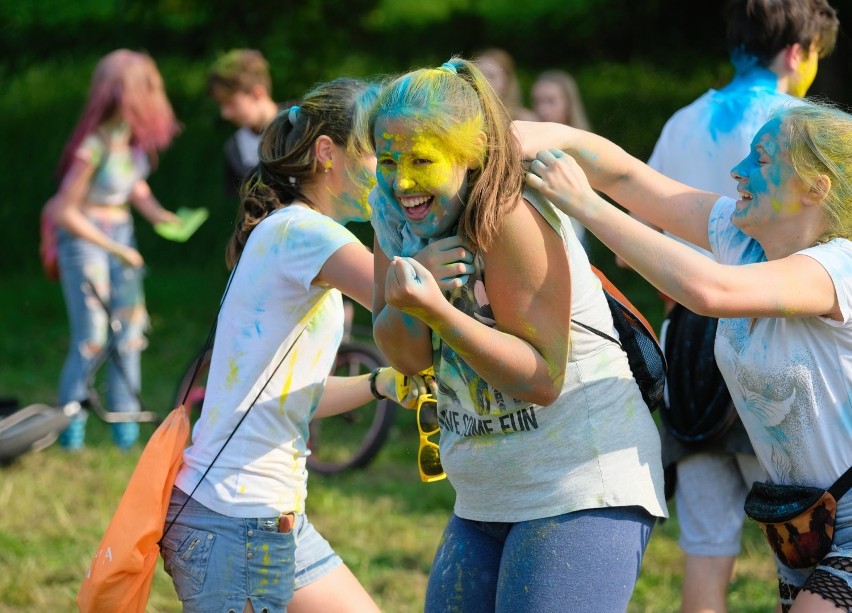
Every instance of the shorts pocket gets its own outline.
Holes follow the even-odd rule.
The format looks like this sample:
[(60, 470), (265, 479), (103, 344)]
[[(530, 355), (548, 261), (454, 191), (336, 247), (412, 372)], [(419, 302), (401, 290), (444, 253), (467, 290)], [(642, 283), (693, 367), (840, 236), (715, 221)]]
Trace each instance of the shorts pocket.
[(174, 524), (168, 532), (162, 542), (164, 563), (164, 569), (172, 578), (178, 596), (182, 601), (196, 595), (202, 590), (207, 570), (215, 534), (207, 531)]

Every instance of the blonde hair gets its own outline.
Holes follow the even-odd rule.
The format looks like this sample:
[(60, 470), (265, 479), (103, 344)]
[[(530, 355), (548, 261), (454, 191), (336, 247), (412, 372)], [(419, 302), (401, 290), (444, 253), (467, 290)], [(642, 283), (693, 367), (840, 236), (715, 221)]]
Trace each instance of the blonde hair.
[(829, 231), (819, 239), (823, 242), (839, 237), (852, 239), (852, 116), (827, 103), (812, 103), (778, 111), (782, 121), (782, 129), (787, 132), (791, 162), (795, 171), (808, 189), (822, 190), (818, 177), (823, 174), (829, 178), (830, 185), (823, 202), (823, 209), (829, 225)]
[(482, 50), (475, 54), (472, 62), (477, 63), (484, 59), (493, 61), (497, 65), (504, 75), (506, 83), (504, 92), (495, 92), (500, 100), (506, 107), (511, 118), (516, 120), (518, 114), (523, 108), (523, 104), (520, 85), (516, 72), (514, 59), (508, 52), (500, 48), (495, 47)]
[(487, 250), (497, 236), (503, 216), (519, 202), (523, 182), (520, 145), (511, 130), (511, 120), (507, 111), (482, 73), (474, 63), (459, 57), (454, 57), (440, 68), (419, 69), (396, 78), (384, 86), (370, 116), (369, 134), (374, 134), (375, 124), (379, 117), (412, 119), (427, 132), (437, 136), (460, 164), (474, 166), (469, 175), (469, 187), (466, 204), (459, 220), (459, 233), (469, 238), (475, 246)]
[(535, 82), (551, 82), (558, 86), (566, 102), (567, 112), (564, 123), (572, 127), (588, 131), (591, 129), (584, 107), (576, 81), (570, 74), (561, 70), (548, 70), (541, 73)]

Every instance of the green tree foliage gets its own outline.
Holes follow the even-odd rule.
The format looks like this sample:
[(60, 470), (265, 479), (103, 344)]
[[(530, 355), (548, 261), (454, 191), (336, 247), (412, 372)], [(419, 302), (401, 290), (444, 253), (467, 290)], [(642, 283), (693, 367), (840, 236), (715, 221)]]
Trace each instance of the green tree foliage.
[[(559, 67), (576, 76), (594, 129), (642, 159), (647, 157), (666, 118), (709, 87), (722, 86), (731, 75), (726, 56), (721, 1), (705, 0), (685, 4), (678, 0), (537, 0), (520, 4), (513, 0), (73, 0), (0, 0), (0, 132), (4, 137), (4, 172), (0, 173), (0, 190), (5, 195), (0, 211), (0, 238), (5, 248), (0, 271), (20, 268), (38, 270), (37, 231), (40, 205), (57, 189), (52, 172), (85, 100), (92, 69), (99, 57), (118, 47), (149, 51), (157, 61), (184, 131), (162, 157), (150, 183), (166, 207), (208, 206), (212, 216), (188, 245), (167, 244), (142, 223), (138, 231), (142, 251), (152, 266), (177, 262), (190, 266), (219, 258), (231, 229), (236, 203), (222, 196), (222, 144), (231, 130), (204, 94), (205, 69), (217, 54), (233, 47), (257, 47), (271, 62), (274, 98), (282, 101), (297, 98), (315, 83), (339, 76), (377, 77), (427, 65), (438, 65), (454, 54), (469, 56), (483, 47), (501, 46), (514, 55), (524, 92), (540, 70)], [(851, 80), (831, 66), (836, 61), (849, 69), (849, 40), (844, 34), (834, 58), (822, 63), (813, 91), (843, 101)], [(852, 0), (831, 0), (834, 5), (852, 4)]]

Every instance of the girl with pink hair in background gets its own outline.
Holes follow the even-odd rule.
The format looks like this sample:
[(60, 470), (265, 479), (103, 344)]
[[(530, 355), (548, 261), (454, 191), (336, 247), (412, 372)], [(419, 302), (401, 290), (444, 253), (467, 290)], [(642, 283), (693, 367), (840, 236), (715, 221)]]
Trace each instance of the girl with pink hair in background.
[[(154, 196), (146, 180), (159, 152), (167, 148), (180, 130), (155, 63), (147, 54), (121, 49), (104, 56), (96, 66), (85, 108), (65, 147), (58, 168), (60, 189), (46, 206), (57, 227), (58, 267), (71, 330), (70, 347), (62, 372), (59, 390), (59, 404), (87, 399), (87, 380), (107, 342), (109, 318), (99, 298), (109, 307), (111, 318), (121, 324), (114, 326), (115, 353), (107, 364), (107, 406), (111, 411), (128, 412), (139, 411), (140, 353), (147, 343), (144, 334), (148, 321), (141, 279), (144, 260), (136, 247), (131, 206), (152, 224), (180, 221), (177, 216), (163, 208)], [(134, 445), (140, 429), (135, 421), (111, 424), (114, 443), (124, 450)], [(60, 444), (69, 449), (80, 449), (84, 444), (85, 415), (76, 418), (60, 437)]]

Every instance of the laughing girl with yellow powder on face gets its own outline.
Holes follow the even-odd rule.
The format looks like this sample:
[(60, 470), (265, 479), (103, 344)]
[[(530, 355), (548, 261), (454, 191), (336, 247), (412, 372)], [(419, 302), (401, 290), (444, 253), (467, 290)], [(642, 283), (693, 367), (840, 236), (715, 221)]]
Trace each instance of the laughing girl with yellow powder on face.
[[(437, 379), (441, 463), (458, 497), (433, 563), (426, 598), (426, 611), (625, 610), (655, 518), (665, 516), (659, 437), (621, 348), (573, 324), (574, 319), (613, 335), (612, 321), (601, 287), (567, 218), (534, 191), (524, 192), (520, 148), (510, 130), (510, 118), (476, 65), (456, 57), (439, 68), (414, 71), (386, 84), (372, 113), (371, 125), (377, 158), (377, 187), (373, 194), (373, 224), (376, 231), (374, 311), (376, 340), (396, 368), (412, 374), (434, 365)], [(441, 251), (460, 275), (450, 291), (442, 292), (437, 279), (414, 258), (452, 239), (461, 244)]]

